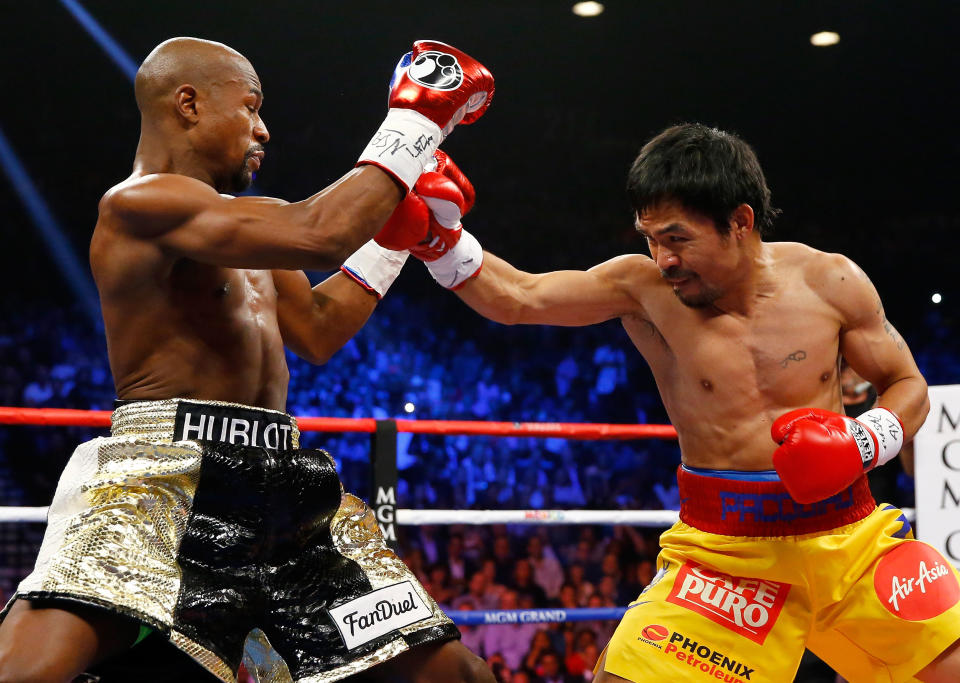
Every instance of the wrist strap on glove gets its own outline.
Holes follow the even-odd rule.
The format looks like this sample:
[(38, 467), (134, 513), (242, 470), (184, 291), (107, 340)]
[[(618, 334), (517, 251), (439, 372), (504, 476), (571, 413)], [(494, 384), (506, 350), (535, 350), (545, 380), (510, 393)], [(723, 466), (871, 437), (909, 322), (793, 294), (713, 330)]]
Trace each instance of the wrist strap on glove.
[(377, 166), (391, 175), (406, 187), (407, 192), (412, 188), (423, 171), (425, 163), (431, 160), (442, 139), (442, 134), (438, 125), (417, 111), (410, 109), (391, 108), (378, 130), (361, 154), (356, 165), (368, 164)]
[(376, 295), (378, 300), (382, 298), (399, 274), (409, 255), (408, 251), (396, 251), (384, 248), (371, 239), (362, 246), (348, 258), (341, 267), (341, 271), (356, 282), (367, 291)]
[[(876, 439), (877, 449), (874, 467), (882, 465), (895, 457), (900, 451), (903, 445), (903, 429), (900, 419), (891, 411), (885, 408), (874, 408), (858, 416), (856, 420), (873, 432)], [(867, 460), (867, 453), (861, 443), (860, 439), (857, 439), (866, 468), (871, 464)], [(871, 442), (869, 451), (870, 461), (875, 460)]]
[(462, 233), (458, 242), (447, 252), (433, 261), (424, 261), (431, 275), (440, 285), (448, 289), (458, 289), (469, 279), (478, 275), (482, 267), (483, 255), (483, 250), (477, 239), (463, 228)]

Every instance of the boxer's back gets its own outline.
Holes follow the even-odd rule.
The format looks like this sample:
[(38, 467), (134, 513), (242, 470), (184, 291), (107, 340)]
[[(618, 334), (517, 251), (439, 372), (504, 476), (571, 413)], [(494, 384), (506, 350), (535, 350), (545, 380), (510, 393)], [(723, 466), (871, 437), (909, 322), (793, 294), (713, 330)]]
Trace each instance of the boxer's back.
[[(154, 399), (185, 397), (230, 401), (282, 410), (285, 404), (288, 375), (277, 319), (277, 294), (270, 271), (219, 267), (167, 253), (144, 225), (146, 217), (117, 210), (117, 197), (124, 192), (126, 181), (105, 194), (90, 248), (91, 267), (100, 293), (110, 363), (118, 397), (126, 399)], [(144, 192), (144, 182), (138, 183), (138, 192)]]

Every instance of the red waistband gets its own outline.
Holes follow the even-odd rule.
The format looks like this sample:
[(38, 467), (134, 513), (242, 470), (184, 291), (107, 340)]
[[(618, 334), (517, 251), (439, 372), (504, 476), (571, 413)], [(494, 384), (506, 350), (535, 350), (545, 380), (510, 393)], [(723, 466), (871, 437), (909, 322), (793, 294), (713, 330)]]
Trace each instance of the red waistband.
[(798, 535), (828, 530), (858, 521), (871, 513), (876, 507), (865, 476), (861, 476), (851, 487), (831, 497), (813, 504), (801, 504), (793, 501), (780, 481), (753, 481), (701, 475), (685, 469), (681, 466), (678, 470), (678, 484), (681, 501), (680, 521), (706, 532), (726, 535), (767, 537)]

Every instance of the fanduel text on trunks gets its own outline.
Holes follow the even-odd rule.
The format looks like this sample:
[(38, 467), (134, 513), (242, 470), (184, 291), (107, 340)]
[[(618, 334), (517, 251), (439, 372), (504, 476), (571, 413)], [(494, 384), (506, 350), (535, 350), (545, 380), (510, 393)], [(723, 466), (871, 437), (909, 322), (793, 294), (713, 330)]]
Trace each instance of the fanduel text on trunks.
[(289, 449), (291, 445), (290, 437), (292, 429), (290, 418), (282, 413), (272, 413), (229, 406), (222, 406), (179, 401), (174, 426), (173, 441), (186, 440), (209, 441), (275, 449)]
[(762, 644), (779, 616), (790, 588), (788, 584), (748, 578), (736, 577), (713, 571), (698, 565), (687, 563), (681, 566), (667, 601), (691, 610), (732, 631), (758, 644)]
[(432, 613), (431, 609), (415, 591), (410, 581), (406, 581), (379, 589), (328, 610), (334, 624), (339, 631), (347, 648), (351, 650), (386, 634), (430, 617)]
[(874, 574), (874, 586), (877, 596), (886, 609), (900, 618), (910, 621), (921, 621), (938, 616), (960, 601), (960, 584), (942, 556), (935, 549), (920, 541), (907, 541), (897, 546), (885, 555), (878, 564)]

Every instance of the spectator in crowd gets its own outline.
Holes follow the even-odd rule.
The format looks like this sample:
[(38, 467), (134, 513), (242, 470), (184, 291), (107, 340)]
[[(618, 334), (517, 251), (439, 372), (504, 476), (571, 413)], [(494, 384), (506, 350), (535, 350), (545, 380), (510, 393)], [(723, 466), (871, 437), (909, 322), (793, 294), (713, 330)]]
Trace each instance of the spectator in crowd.
[(564, 579), (563, 569), (556, 557), (552, 547), (545, 545), (540, 535), (534, 534), (527, 541), (527, 556), (533, 570), (534, 580), (543, 590), (547, 598), (556, 598)]
[(497, 564), (493, 557), (485, 557), (481, 562), (481, 570), (485, 577), (486, 581), (485, 602), (499, 605), (499, 597), (506, 588), (503, 584), (497, 582), (496, 577)]
[(498, 683), (513, 683), (514, 679), (513, 673), (505, 662), (503, 655), (498, 652), (487, 656), (487, 663), (494, 675)]
[[(533, 636), (541, 625), (530, 623), (508, 623), (497, 625), (488, 629), (484, 635), (483, 644), (483, 650), (488, 658), (497, 654), (501, 655), (506, 666), (512, 671), (521, 667)], [(507, 590), (502, 594), (499, 606), (501, 610), (516, 610), (519, 605), (517, 592), (513, 590)]]
[(547, 606), (547, 597), (545, 592), (542, 587), (535, 582), (533, 573), (533, 569), (529, 559), (525, 558), (514, 561), (513, 581), (508, 586), (519, 594), (525, 595), (530, 597), (534, 607), (543, 607)]
[(571, 582), (564, 582), (561, 587), (557, 600), (557, 606), (566, 609), (571, 609), (579, 607), (580, 603), (578, 599), (576, 587)]
[(578, 604), (585, 604), (589, 598), (595, 591), (594, 584), (586, 580), (586, 571), (583, 563), (573, 563), (568, 566), (567, 573), (567, 580), (575, 588)]
[(536, 671), (541, 660), (541, 656), (547, 652), (552, 651), (552, 641), (545, 627), (537, 629), (533, 636), (528, 650), (523, 659), (523, 667), (529, 671)]
[(458, 595), (457, 586), (452, 583), (450, 577), (447, 565), (443, 563), (436, 563), (429, 568), (428, 575), (429, 586), (428, 591), (438, 604), (444, 607), (449, 607), (454, 597)]
[(451, 585), (461, 589), (466, 586), (468, 578), (474, 572), (474, 565), (466, 559), (464, 555), (464, 550), (463, 535), (459, 533), (452, 533), (449, 538), (446, 549), (446, 563)]
[(470, 609), (495, 609), (499, 602), (499, 595), (488, 591), (488, 582), (487, 575), (482, 571), (475, 571), (470, 577), (468, 585), (468, 592), (454, 599), (452, 605), (454, 609), (460, 609), (465, 602), (475, 605)]
[[(459, 627), (461, 634), (461, 642), (473, 652), (479, 656), (484, 657), (483, 644), (483, 639), (485, 635), (483, 626), (473, 626), (461, 625)], [(458, 603), (454, 606), (454, 610), (463, 611), (472, 611), (480, 608), (468, 596), (462, 599), (458, 599)]]
[(582, 675), (576, 677), (566, 674), (562, 666), (560, 656), (555, 651), (549, 650), (541, 655), (536, 669), (539, 679), (543, 683), (582, 683), (583, 679)]
[(509, 585), (513, 582), (515, 559), (512, 549), (511, 540), (504, 530), (494, 538), (493, 545), (493, 560), (496, 567), (495, 582), (504, 585)]

